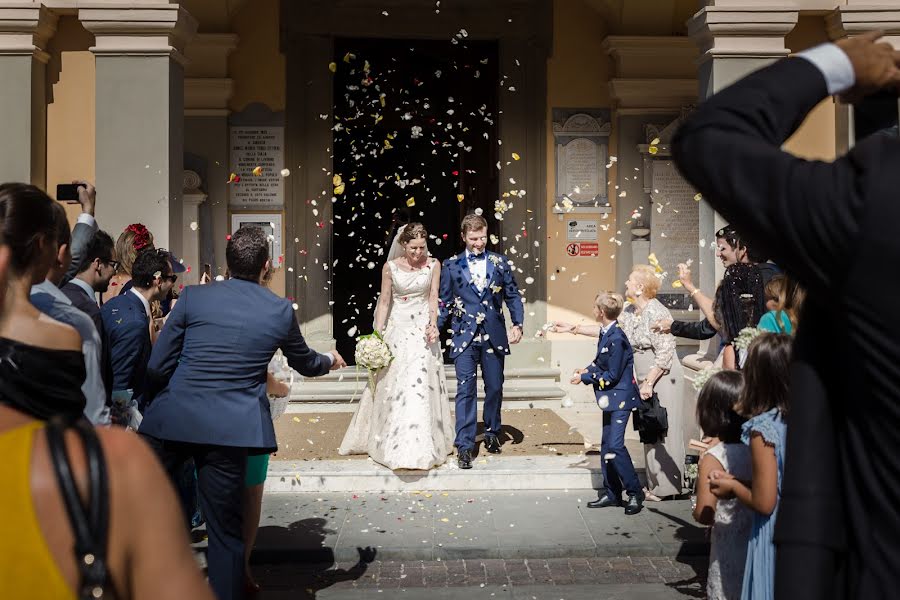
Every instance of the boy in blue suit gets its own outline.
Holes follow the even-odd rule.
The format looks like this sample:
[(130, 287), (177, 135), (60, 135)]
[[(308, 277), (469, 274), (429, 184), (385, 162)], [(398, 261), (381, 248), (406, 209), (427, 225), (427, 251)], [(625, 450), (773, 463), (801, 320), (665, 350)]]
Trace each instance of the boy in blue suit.
[(602, 292), (596, 298), (593, 313), (600, 325), (597, 354), (593, 362), (587, 367), (576, 372), (571, 380), (572, 384), (593, 384), (598, 404), (603, 411), (603, 425), (601, 447), (602, 460), (601, 466), (606, 492), (596, 500), (588, 503), (588, 508), (600, 508), (623, 505), (622, 496), (623, 487), (629, 497), (625, 505), (625, 514), (632, 515), (641, 512), (644, 496), (630, 456), (625, 446), (624, 436), (630, 414), (639, 405), (639, 391), (634, 378), (633, 350), (625, 334), (618, 325), (616, 320), (625, 305), (621, 295), (610, 292)]
[[(477, 392), (476, 367), (480, 363), (485, 389), (483, 416), (485, 427), (485, 447), (489, 453), (500, 453), (501, 411), (505, 356), (511, 352), (509, 346), (521, 341), (524, 316), (523, 303), (508, 259), (503, 255), (485, 250), (487, 239), (487, 222), (481, 215), (469, 214), (462, 221), (460, 231), (467, 250), (444, 261), (441, 271), (438, 329), (450, 319), (450, 358), (454, 362), (458, 385), (455, 402), (456, 426), (455, 445), (458, 451), (458, 464), (461, 469), (470, 469), (477, 425)], [(504, 302), (509, 310), (512, 326), (508, 336), (502, 309)]]

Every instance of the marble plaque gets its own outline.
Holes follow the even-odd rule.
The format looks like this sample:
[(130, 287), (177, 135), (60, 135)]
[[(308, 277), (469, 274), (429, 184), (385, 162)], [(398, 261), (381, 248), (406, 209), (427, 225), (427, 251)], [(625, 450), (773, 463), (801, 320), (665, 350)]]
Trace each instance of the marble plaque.
[(565, 208), (556, 207), (554, 212), (568, 212), (574, 210), (584, 212), (606, 212), (611, 209), (607, 205), (607, 164), (609, 137), (611, 129), (608, 109), (569, 109), (553, 108), (553, 133), (555, 141), (556, 190), (555, 197), (557, 204), (565, 204)]
[[(655, 254), (661, 266), (668, 273), (659, 292), (685, 293), (683, 288), (673, 288), (671, 284), (677, 277), (677, 263), (693, 261), (693, 269), (696, 273), (699, 254), (699, 202), (693, 200), (696, 192), (683, 178), (678, 172), (673, 162), (668, 160), (654, 160), (652, 164), (651, 220), (650, 251)], [(636, 262), (643, 262), (643, 257), (635, 257)]]
[(593, 203), (595, 198), (602, 191), (600, 173), (601, 166), (599, 158), (600, 150), (595, 142), (586, 138), (580, 138), (567, 143), (561, 150), (559, 167), (560, 171), (561, 195), (568, 195), (571, 200), (577, 204), (586, 203)]
[[(281, 175), (281, 171), (284, 167), (284, 128), (279, 126), (231, 126), (230, 131), (230, 171), (240, 177), (240, 181), (229, 183), (229, 205), (234, 208), (281, 208), (284, 204), (284, 179)], [(253, 175), (255, 167), (261, 167), (261, 175)]]

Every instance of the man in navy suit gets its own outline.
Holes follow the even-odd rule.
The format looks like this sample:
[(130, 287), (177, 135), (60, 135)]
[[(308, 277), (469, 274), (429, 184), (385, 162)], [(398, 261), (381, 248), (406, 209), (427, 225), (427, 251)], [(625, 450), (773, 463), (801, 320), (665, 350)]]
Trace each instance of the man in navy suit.
[(572, 384), (593, 384), (598, 404), (603, 411), (603, 423), (601, 447), (601, 466), (606, 492), (596, 500), (588, 503), (588, 508), (603, 508), (613, 506), (622, 506), (622, 492), (624, 487), (629, 499), (625, 505), (625, 514), (632, 515), (641, 512), (644, 495), (624, 440), (625, 432), (630, 414), (639, 405), (639, 391), (634, 378), (633, 350), (625, 334), (618, 325), (616, 320), (625, 305), (621, 295), (610, 292), (604, 292), (597, 296), (593, 310), (600, 327), (597, 354), (594, 361), (586, 368), (577, 371), (571, 380)]
[[(144, 397), (147, 367), (152, 347), (150, 335), (151, 313), (150, 303), (165, 298), (177, 278), (173, 275), (166, 252), (154, 249), (149, 249), (141, 252), (136, 258), (132, 268), (133, 287), (127, 292), (114, 297), (102, 307), (101, 312), (111, 363), (113, 379), (112, 392), (113, 399), (131, 389), (131, 399), (126, 406), (127, 412), (132, 414), (135, 403), (140, 412), (144, 411), (147, 401)], [(114, 415), (118, 410), (121, 418), (122, 406), (114, 406)]]
[[(461, 222), (462, 238), (466, 245), (466, 251), (445, 261), (441, 271), (439, 329), (450, 319), (450, 358), (454, 361), (457, 378), (456, 409), (456, 440), (459, 468), (470, 469), (477, 425), (477, 392), (476, 365), (481, 365), (485, 389), (483, 416), (485, 425), (485, 447), (489, 453), (500, 453), (501, 411), (505, 356), (510, 353), (509, 345), (521, 341), (524, 316), (523, 303), (508, 259), (503, 255), (485, 250), (487, 242), (487, 221), (479, 215), (469, 214)], [(504, 302), (509, 310), (513, 329), (508, 338), (502, 307)]]
[(201, 510), (206, 520), (209, 539), (208, 569), (211, 586), (220, 600), (242, 598), (244, 590), (244, 547), (242, 515), (242, 495), (248, 454), (272, 453), (278, 449), (266, 394), (267, 366), (279, 347), (292, 368), (309, 378), (346, 365), (338, 353), (321, 354), (309, 348), (302, 337), (290, 301), (275, 295), (263, 285), (271, 267), (266, 234), (258, 227), (239, 228), (227, 244), (226, 258), (231, 280), (184, 288), (152, 351), (147, 374), (147, 409), (139, 431), (154, 449), (172, 478), (176, 477), (186, 459), (193, 458), (197, 467)]

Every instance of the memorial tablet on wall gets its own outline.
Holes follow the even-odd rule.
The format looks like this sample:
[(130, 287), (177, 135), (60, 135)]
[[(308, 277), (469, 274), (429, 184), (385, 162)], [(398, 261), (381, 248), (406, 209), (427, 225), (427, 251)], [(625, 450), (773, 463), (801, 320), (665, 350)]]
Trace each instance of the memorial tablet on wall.
[(610, 133), (609, 111), (596, 109), (553, 109), (553, 133), (555, 140), (556, 184), (554, 212), (609, 212), (607, 192), (607, 169), (609, 137)]
[[(280, 126), (231, 126), (230, 131), (230, 171), (239, 177), (240, 181), (232, 181), (229, 185), (229, 203), (232, 208), (281, 208), (284, 203), (284, 179), (281, 175), (281, 171), (284, 167), (284, 128)], [(260, 175), (253, 175), (258, 167)]]
[(699, 203), (694, 199), (696, 192), (680, 174), (671, 160), (652, 160), (652, 189), (651, 196), (653, 203), (650, 249), (670, 275), (663, 281), (661, 291), (684, 293), (683, 289), (674, 289), (671, 284), (677, 277), (677, 264), (690, 262), (695, 265), (699, 258)]

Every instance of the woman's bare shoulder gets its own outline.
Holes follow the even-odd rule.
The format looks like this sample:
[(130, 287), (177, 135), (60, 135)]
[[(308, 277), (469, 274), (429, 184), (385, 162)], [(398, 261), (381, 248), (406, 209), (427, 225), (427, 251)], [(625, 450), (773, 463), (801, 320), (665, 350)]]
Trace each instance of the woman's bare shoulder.
[(82, 340), (80, 335), (74, 327), (56, 320), (41, 312), (36, 320), (32, 321), (30, 331), (24, 333), (23, 337), (30, 338), (19, 340), (31, 345), (53, 350), (59, 350), (80, 351), (82, 347)]

